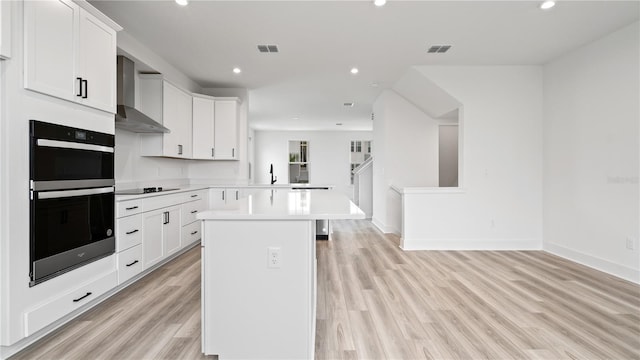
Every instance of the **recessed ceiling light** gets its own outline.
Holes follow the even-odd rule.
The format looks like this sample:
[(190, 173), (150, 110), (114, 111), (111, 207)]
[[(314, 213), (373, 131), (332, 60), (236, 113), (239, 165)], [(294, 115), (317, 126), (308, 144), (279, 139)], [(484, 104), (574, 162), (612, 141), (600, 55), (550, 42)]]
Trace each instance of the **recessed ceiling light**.
[(239, 74), (243, 71), (240, 68), (236, 67), (232, 69), (233, 73), (238, 74)]
[(350, 72), (355, 75), (356, 74), (359, 72), (358, 68), (354, 67), (352, 68), (351, 68)]
[(386, 0), (374, 0), (374, 4), (379, 7), (384, 5), (386, 4)]
[(542, 2), (539, 9), (546, 10), (550, 9), (555, 6), (556, 2), (552, 0), (549, 0)]
[(175, 2), (179, 5), (184, 6), (188, 5), (188, 0), (175, 0)]

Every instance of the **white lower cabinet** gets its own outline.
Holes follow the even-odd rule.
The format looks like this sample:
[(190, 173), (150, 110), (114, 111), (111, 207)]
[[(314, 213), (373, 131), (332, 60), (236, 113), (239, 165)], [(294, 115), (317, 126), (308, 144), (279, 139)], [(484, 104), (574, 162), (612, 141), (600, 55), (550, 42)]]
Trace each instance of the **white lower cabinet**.
[(142, 214), (139, 214), (117, 219), (116, 224), (116, 252), (118, 253), (130, 248), (141, 243), (142, 235)]
[(147, 269), (162, 260), (168, 255), (173, 253), (180, 249), (181, 245), (180, 236), (180, 206), (173, 206), (159, 209), (143, 213), (143, 236), (142, 240), (143, 260), (143, 268)]
[(114, 270), (106, 274), (79, 286), (73, 290), (61, 296), (51, 299), (28, 311), (24, 314), (25, 324), (25, 336), (29, 336), (42, 329), (48, 325), (87, 304), (117, 286), (117, 272)]
[(226, 207), (230, 204), (237, 202), (243, 195), (240, 188), (211, 188), (209, 194), (209, 208), (214, 209), (220, 209)]
[(139, 244), (121, 252), (117, 253), (118, 280), (118, 284), (122, 284), (136, 275), (142, 271), (142, 246), (143, 245)]

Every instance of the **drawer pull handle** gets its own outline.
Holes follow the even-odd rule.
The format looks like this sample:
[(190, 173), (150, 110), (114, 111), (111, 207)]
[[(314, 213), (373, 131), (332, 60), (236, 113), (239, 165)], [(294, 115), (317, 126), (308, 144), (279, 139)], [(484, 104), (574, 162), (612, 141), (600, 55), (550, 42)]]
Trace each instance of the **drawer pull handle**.
[(127, 268), (128, 267), (132, 266), (140, 261), (136, 260), (131, 263), (129, 264), (126, 264)]
[(198, 233), (198, 231), (195, 231), (191, 232), (191, 235), (194, 235)]
[(191, 211), (191, 214), (197, 213), (198, 211), (199, 210), (195, 210)]
[(127, 207), (126, 210), (133, 210), (138, 208), (138, 206), (135, 206), (131, 207)]
[(139, 231), (140, 230), (136, 229), (128, 232), (126, 232), (126, 235), (129, 235), (135, 233)]
[(79, 298), (73, 300), (73, 302), (78, 302), (86, 298), (91, 295), (93, 294), (91, 292), (87, 292), (84, 296), (82, 296)]
[(194, 198), (198, 196), (197, 194), (195, 194), (190, 196), (192, 197), (190, 198)]

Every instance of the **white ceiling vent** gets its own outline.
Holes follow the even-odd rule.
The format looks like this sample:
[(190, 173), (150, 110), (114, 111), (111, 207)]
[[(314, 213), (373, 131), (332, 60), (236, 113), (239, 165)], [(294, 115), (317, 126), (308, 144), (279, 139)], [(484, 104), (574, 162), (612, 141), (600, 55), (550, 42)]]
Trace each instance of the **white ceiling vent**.
[(346, 102), (342, 104), (346, 107), (353, 107), (354, 105), (354, 103), (352, 102)]
[(279, 51), (279, 50), (277, 45), (257, 45), (259, 52), (264, 53), (278, 53)]
[(428, 53), (444, 53), (448, 51), (451, 47), (451, 45), (433, 45), (428, 49)]

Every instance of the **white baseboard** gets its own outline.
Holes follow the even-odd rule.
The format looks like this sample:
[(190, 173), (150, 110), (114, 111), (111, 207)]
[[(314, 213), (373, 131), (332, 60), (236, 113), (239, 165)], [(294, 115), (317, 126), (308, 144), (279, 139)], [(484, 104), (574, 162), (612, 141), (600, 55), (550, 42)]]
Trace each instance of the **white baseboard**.
[(512, 250), (542, 250), (542, 243), (541, 239), (532, 238), (516, 239), (478, 239), (474, 238), (434, 239), (409, 239), (401, 238), (401, 248), (406, 251), (421, 250)]
[(586, 254), (553, 243), (545, 242), (542, 249), (547, 252), (572, 261), (595, 269), (623, 279), (629, 281), (640, 284), (640, 270), (628, 267)]
[(372, 224), (379, 230), (383, 233), (387, 234), (391, 233), (400, 235), (400, 230), (395, 228), (396, 227), (388, 226), (384, 225), (383, 223), (374, 217), (372, 217), (371, 220)]

